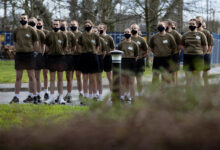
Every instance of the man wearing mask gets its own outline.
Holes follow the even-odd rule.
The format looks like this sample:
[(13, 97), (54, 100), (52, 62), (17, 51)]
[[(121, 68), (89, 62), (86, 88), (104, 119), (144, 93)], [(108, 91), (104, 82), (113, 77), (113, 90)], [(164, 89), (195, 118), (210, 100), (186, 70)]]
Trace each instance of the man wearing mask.
[(48, 52), (48, 64), (50, 72), (50, 98), (46, 101), (44, 102), (47, 104), (51, 104), (55, 102), (54, 95), (55, 85), (55, 81), (56, 71), (58, 76), (58, 81), (57, 86), (58, 84), (59, 103), (62, 104), (66, 104), (66, 103), (63, 98), (63, 71), (65, 71), (67, 66), (66, 63), (65, 58), (65, 54), (67, 51), (67, 37), (65, 33), (61, 32), (60, 31), (60, 20), (54, 20), (53, 23), (52, 28), (53, 26), (53, 32), (51, 32), (48, 34), (47, 34), (45, 42), (46, 44), (46, 49)]
[(68, 42), (67, 52), (65, 54), (65, 58), (67, 66), (66, 71), (67, 87), (67, 94), (64, 98), (64, 99), (66, 102), (71, 103), (72, 96), (71, 96), (73, 80), (74, 66), (74, 64), (73, 55), (76, 48), (76, 39), (73, 33), (67, 30), (68, 28), (67, 22), (64, 19), (63, 21), (62, 19), (61, 24), (60, 30), (66, 34)]
[[(42, 69), (43, 69), (44, 86), (44, 100), (45, 100), (49, 99), (48, 86), (48, 65), (47, 67), (48, 54), (46, 50), (43, 55), (43, 58), (42, 63), (44, 64)], [(46, 36), (49, 32), (48, 30), (44, 29), (44, 23), (42, 19), (38, 18), (37, 21), (37, 29), (43, 31), (45, 35)]]
[(98, 28), (100, 32), (100, 36), (104, 39), (107, 46), (106, 55), (104, 57), (104, 71), (106, 72), (108, 80), (109, 80), (109, 87), (111, 91), (112, 89), (112, 58), (110, 54), (109, 53), (109, 52), (114, 50), (115, 49), (115, 45), (112, 37), (110, 36), (106, 33), (107, 31), (107, 26), (105, 24), (101, 23), (102, 24), (99, 24)]
[(182, 47), (181, 42), (181, 38), (182, 38), (180, 34), (175, 30), (172, 29), (173, 25), (173, 21), (171, 20), (166, 20), (167, 28), (166, 27), (166, 32), (170, 34), (174, 37), (177, 47), (177, 48), (172, 55), (172, 61), (171, 63), (172, 67), (171, 65), (172, 73), (172, 79), (175, 84), (179, 83), (178, 82), (178, 72), (180, 68), (180, 52)]
[(20, 16), (20, 22), (21, 26), (18, 27), (13, 33), (13, 39), (16, 51), (15, 58), (16, 81), (15, 84), (15, 95), (10, 103), (19, 103), (19, 95), (21, 87), (22, 76), (24, 70), (27, 70), (29, 81), (29, 86), (30, 92), (29, 96), (31, 97), (30, 101), (33, 102), (33, 101), (37, 101), (36, 91), (36, 87), (35, 70), (34, 72), (35, 66), (35, 56), (34, 51), (39, 51), (39, 47), (38, 36), (36, 30), (29, 26), (28, 25), (28, 17), (25, 13)]
[[(29, 18), (28, 23), (28, 24), (36, 30), (38, 35), (39, 42), (40, 48), (39, 46), (39, 50), (40, 51), (36, 52), (36, 57), (35, 74), (36, 81), (37, 95), (37, 101), (34, 101), (35, 104), (40, 103), (41, 103), (41, 95), (40, 97), (41, 89), (41, 81), (40, 77), (41, 73), (41, 69), (43, 69), (44, 65), (44, 60), (43, 62), (44, 58), (43, 55), (45, 51), (45, 35), (43, 31), (39, 30), (36, 28), (37, 20), (36, 18), (33, 17)], [(27, 100), (31, 97), (28, 97), (26, 101), (24, 102), (29, 102), (29, 100)]]
[(175, 40), (172, 35), (168, 34), (167, 34), (165, 30), (167, 26), (166, 26), (165, 22), (159, 22), (157, 26), (159, 32), (150, 39), (150, 45), (149, 45), (154, 55), (153, 64), (153, 77), (152, 82), (154, 83), (159, 81), (159, 76), (161, 73), (162, 79), (162, 81), (165, 82), (170, 83), (171, 81), (170, 76), (171, 71), (171, 67), (170, 63), (172, 60), (172, 55), (176, 50), (177, 48)]
[(182, 38), (182, 42), (184, 53), (184, 69), (185, 71), (187, 84), (188, 86), (192, 84), (193, 83), (198, 84), (202, 84), (200, 83), (201, 79), (201, 72), (204, 68), (204, 54), (206, 54), (208, 49), (207, 39), (203, 32), (198, 32), (197, 28), (196, 19), (191, 19), (189, 22), (189, 31), (184, 34)]
[(196, 17), (197, 23), (197, 30), (205, 34), (205, 35), (207, 39), (208, 45), (208, 50), (204, 55), (204, 64), (203, 77), (204, 83), (205, 85), (209, 85), (208, 77), (209, 71), (211, 68), (211, 55), (214, 45), (214, 40), (211, 33), (206, 29), (204, 29), (202, 25), (204, 21), (202, 17), (198, 16)]
[[(72, 20), (71, 23), (70, 28), (72, 32), (75, 36), (77, 44), (76, 42), (76, 49), (73, 53), (74, 69), (76, 73), (77, 84), (77, 88), (79, 93), (79, 98), (82, 98), (83, 96), (82, 86), (82, 82), (81, 75), (82, 75), (80, 67), (80, 62), (81, 50), (79, 45), (78, 42), (79, 37), (82, 35), (82, 32), (79, 31), (79, 26), (78, 21), (74, 20)], [(73, 74), (74, 76), (74, 73)]]
[(139, 49), (139, 59), (137, 60), (136, 69), (136, 75), (137, 85), (138, 93), (140, 94), (143, 89), (143, 83), (142, 79), (145, 71), (146, 65), (146, 58), (148, 54), (148, 46), (146, 42), (142, 37), (137, 34), (140, 32), (141, 32), (138, 25), (137, 24), (133, 24), (132, 26), (131, 24), (131, 34), (132, 32), (131, 40), (133, 40), (138, 45)]

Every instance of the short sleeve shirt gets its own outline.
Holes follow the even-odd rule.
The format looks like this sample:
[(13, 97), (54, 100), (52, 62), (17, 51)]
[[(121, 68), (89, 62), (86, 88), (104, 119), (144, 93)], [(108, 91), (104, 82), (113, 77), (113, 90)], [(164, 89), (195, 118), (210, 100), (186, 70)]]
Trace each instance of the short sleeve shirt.
[(16, 44), (15, 46), (16, 52), (34, 52), (34, 42), (37, 42), (38, 40), (38, 36), (37, 31), (33, 28), (29, 26), (27, 28), (19, 27), (13, 32), (13, 40)]

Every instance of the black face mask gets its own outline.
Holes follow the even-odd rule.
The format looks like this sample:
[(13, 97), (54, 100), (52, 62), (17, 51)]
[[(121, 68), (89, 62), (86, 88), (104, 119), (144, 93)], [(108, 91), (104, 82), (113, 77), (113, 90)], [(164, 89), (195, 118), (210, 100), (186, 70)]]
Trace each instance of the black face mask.
[(131, 37), (131, 34), (124, 34), (125, 38), (128, 39)]
[(30, 22), (27, 24), (33, 27), (35, 27), (36, 23), (35, 25), (35, 22)]
[(131, 31), (133, 35), (136, 35), (138, 33), (137, 30), (133, 30)]
[(52, 29), (56, 32), (57, 32), (61, 29), (60, 28), (56, 28), (56, 27)]
[(76, 31), (77, 29), (77, 27), (76, 26), (72, 26), (70, 27), (72, 31)]
[(41, 30), (43, 26), (37, 26), (37, 29)]
[(102, 34), (104, 33), (104, 30), (100, 30), (99, 33)]
[(85, 26), (85, 30), (88, 32), (90, 32), (92, 28), (91, 26), (87, 26), (86, 28)]
[(61, 26), (60, 29), (61, 31), (65, 31), (66, 30), (65, 26)]
[(27, 23), (28, 22), (24, 20), (20, 20), (20, 22), (22, 25), (26, 25)]
[(174, 27), (172, 27), (172, 30), (176, 30), (176, 28)]
[(193, 25), (189, 26), (189, 28), (192, 32), (193, 31), (196, 29), (196, 26), (191, 26)]
[(167, 31), (170, 29), (167, 27), (166, 30)]
[(158, 31), (161, 32), (162, 32), (166, 29), (164, 27), (160, 25), (159, 27), (158, 25)]
[(202, 23), (199, 23), (198, 26), (199, 29), (202, 25)]

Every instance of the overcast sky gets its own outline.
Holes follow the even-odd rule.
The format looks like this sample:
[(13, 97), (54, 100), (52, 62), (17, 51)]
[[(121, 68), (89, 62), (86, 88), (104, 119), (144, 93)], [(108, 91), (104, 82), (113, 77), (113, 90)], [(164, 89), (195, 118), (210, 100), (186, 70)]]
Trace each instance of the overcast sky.
[[(200, 11), (200, 13), (192, 13), (184, 12), (184, 21), (187, 21), (193, 17), (198, 16), (203, 16), (206, 20), (207, 15), (206, 10), (206, 0), (201, 0), (195, 4), (197, 8), (195, 8), (195, 11)], [(67, 9), (64, 9), (60, 12), (56, 13), (53, 9), (56, 4), (52, 1), (54, 0), (45, 0), (44, 3), (46, 6), (50, 6), (48, 7), (51, 12), (53, 12), (53, 18), (60, 18), (60, 13), (61, 13), (62, 17), (62, 18), (67, 17), (68, 19), (69, 13), (68, 7)], [(220, 21), (220, 0), (209, 0), (210, 2), (210, 6), (209, 8), (215, 11), (215, 20), (216, 20)], [(3, 11), (1, 8), (0, 12), (1, 16), (3, 15)], [(184, 2), (188, 2), (193, 0), (184, 0)], [(210, 15), (211, 19), (213, 18), (213, 15)], [(22, 11), (21, 13), (23, 13)]]

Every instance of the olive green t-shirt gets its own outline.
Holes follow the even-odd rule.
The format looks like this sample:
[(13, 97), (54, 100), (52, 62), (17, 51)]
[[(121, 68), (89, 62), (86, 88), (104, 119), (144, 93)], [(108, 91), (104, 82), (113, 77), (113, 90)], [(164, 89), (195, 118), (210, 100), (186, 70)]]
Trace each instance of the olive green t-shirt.
[(119, 42), (118, 49), (119, 50), (120, 50), (124, 52), (122, 56), (122, 58), (137, 58), (135, 57), (139, 56), (139, 48), (137, 44), (133, 41), (129, 42), (124, 40), (120, 43)]
[(34, 42), (37, 42), (38, 40), (38, 36), (37, 31), (33, 28), (29, 26), (27, 28), (19, 27), (13, 32), (13, 40), (16, 44), (15, 46), (16, 52), (34, 52)]
[(100, 46), (99, 50), (97, 54), (99, 55), (103, 55), (103, 52), (108, 50), (106, 49), (108, 48), (105, 41), (101, 36), (100, 38)]
[(204, 33), (207, 39), (208, 46), (214, 46), (214, 40), (212, 34), (207, 30), (203, 30), (199, 32), (201, 32)]
[(131, 38), (135, 43), (136, 41), (136, 43), (139, 47), (139, 57), (142, 58), (144, 54), (145, 54), (148, 49), (148, 46), (145, 40), (143, 40), (145, 39), (140, 36), (137, 37), (133, 36)]
[(107, 34), (105, 36), (103, 35), (100, 36), (104, 39), (107, 46), (106, 54), (107, 52), (107, 54), (111, 51), (115, 49), (115, 46), (113, 38)]
[(45, 39), (46, 37), (43, 31), (36, 29), (36, 30), (38, 34), (38, 38), (39, 44), (42, 44), (40, 45), (45, 44)]
[(150, 45), (149, 43), (150, 48), (154, 50), (154, 56), (157, 57), (167, 57), (173, 54), (174, 54), (174, 53), (177, 48), (177, 46), (175, 40), (173, 36), (169, 34), (161, 35), (158, 33), (157, 34), (153, 36), (150, 40)]
[(76, 46), (76, 39), (73, 33), (69, 31), (65, 32), (64, 32), (67, 36), (68, 45), (66, 54), (69, 55), (73, 54), (74, 52), (72, 50), (73, 47)]
[(51, 31), (49, 31), (45, 29), (43, 29), (43, 31), (46, 37), (46, 35)]
[(76, 49), (73, 54), (74, 55), (79, 55), (81, 53), (81, 49), (79, 48), (81, 48), (79, 44), (78, 45), (78, 40), (79, 38), (82, 34), (83, 33), (79, 31), (77, 32), (72, 32), (74, 35), (76, 39)]
[(203, 47), (208, 45), (206, 36), (201, 32), (195, 32), (189, 31), (185, 33), (182, 38), (182, 44), (184, 47), (184, 54), (190, 54), (194, 55), (199, 54), (204, 54), (203, 49)]
[[(177, 46), (180, 45), (181, 45), (182, 40), (181, 42), (182, 38), (181, 34), (176, 31), (177, 30), (172, 30), (172, 31), (167, 33), (171, 34), (174, 38)], [(179, 53), (177, 49), (176, 50), (174, 53), (175, 54)]]
[(45, 42), (49, 49), (48, 54), (51, 55), (65, 55), (64, 49), (67, 48), (68, 43), (67, 42), (67, 37), (65, 33), (61, 32), (51, 32), (47, 34)]
[(100, 39), (98, 35), (94, 33), (89, 34), (85, 33), (84, 33), (79, 37), (78, 41), (79, 45), (83, 48), (81, 49), (82, 51), (80, 52), (85, 53), (92, 53), (96, 54), (97, 52), (97, 47), (100, 47)]

